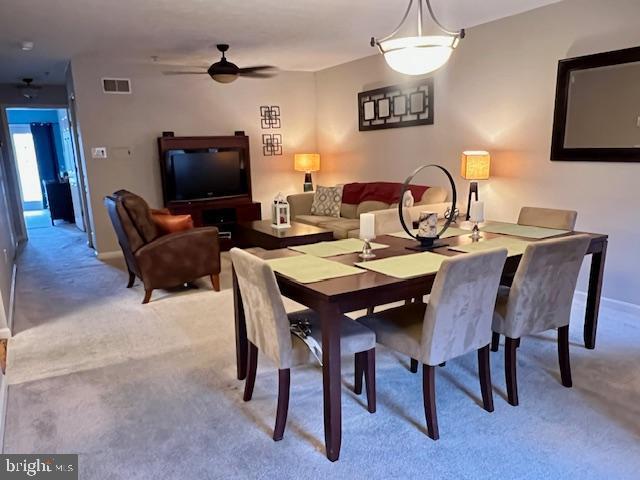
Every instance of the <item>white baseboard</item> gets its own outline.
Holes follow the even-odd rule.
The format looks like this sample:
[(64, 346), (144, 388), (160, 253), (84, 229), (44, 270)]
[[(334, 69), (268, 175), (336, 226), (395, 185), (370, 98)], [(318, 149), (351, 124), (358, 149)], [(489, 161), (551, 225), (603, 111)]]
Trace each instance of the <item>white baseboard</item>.
[[(609, 298), (607, 297), (601, 297), (600, 306), (611, 310), (617, 312), (635, 315), (640, 316), (640, 305)], [(574, 299), (578, 300), (583, 303), (586, 303), (587, 293), (580, 291), (576, 291), (574, 295)]]
[[(11, 285), (10, 290), (9, 305), (9, 309), (7, 321), (7, 325), (9, 330), (9, 336), (11, 336), (10, 332), (12, 328), (13, 324), (15, 309), (16, 281), (17, 283), (17, 262), (14, 261), (12, 271)], [(0, 337), (1, 339), (6, 337)]]
[(101, 261), (119, 259), (124, 257), (124, 256), (121, 250), (120, 250), (115, 251), (101, 252), (96, 252), (96, 257)]

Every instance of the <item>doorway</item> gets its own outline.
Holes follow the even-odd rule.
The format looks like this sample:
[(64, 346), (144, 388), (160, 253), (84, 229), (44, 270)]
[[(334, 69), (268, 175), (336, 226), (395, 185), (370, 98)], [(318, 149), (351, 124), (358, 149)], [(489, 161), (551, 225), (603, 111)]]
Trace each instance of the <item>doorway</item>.
[(71, 130), (68, 111), (63, 108), (7, 108), (6, 113), (12, 147), (17, 169), (24, 217), (27, 230), (57, 226), (63, 224), (85, 231), (85, 225)]

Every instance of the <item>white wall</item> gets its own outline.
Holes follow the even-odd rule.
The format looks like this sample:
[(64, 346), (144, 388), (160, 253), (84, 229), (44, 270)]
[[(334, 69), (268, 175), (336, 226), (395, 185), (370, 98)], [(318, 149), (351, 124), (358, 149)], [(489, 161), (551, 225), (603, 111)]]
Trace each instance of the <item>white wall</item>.
[[(492, 178), (482, 184), (480, 194), (486, 202), (489, 218), (515, 221), (521, 205), (575, 209), (579, 212), (577, 229), (610, 234), (610, 244), (605, 273), (604, 296), (640, 305), (640, 256), (637, 252), (637, 239), (640, 234), (640, 197), (637, 190), (640, 163), (553, 162), (549, 160), (557, 65), (559, 59), (640, 45), (640, 3), (636, 0), (567, 0), (560, 3), (470, 29), (448, 65), (435, 74), (435, 125), (366, 132), (357, 131), (357, 93), (372, 88), (400, 83), (405, 77), (391, 73), (381, 56), (375, 55), (316, 73), (318, 144), (323, 164), (319, 179), (324, 183), (361, 180), (402, 180), (415, 166), (429, 162), (442, 163), (459, 176), (459, 156), (464, 149), (488, 149), (492, 155)], [(466, 197), (468, 185), (458, 177), (459, 192)]]
[[(177, 136), (232, 135), (237, 130), (243, 130), (250, 137), (253, 198), (263, 204), (263, 216), (268, 215), (268, 203), (279, 190), (288, 193), (302, 190), (303, 175), (293, 171), (293, 154), (297, 152), (316, 151), (314, 73), (282, 72), (274, 78), (266, 80), (240, 79), (229, 85), (216, 84), (207, 76), (165, 76), (160, 73), (168, 67), (151, 64), (116, 63), (90, 58), (74, 58), (71, 63), (78, 118), (82, 139), (94, 226), (94, 244), (99, 253), (118, 250), (116, 239), (102, 202), (104, 196), (120, 188), (130, 189), (142, 196), (153, 206), (161, 206), (162, 200), (157, 140), (162, 131), (174, 131)], [(102, 93), (100, 79), (108, 76), (132, 78), (132, 95), (107, 95)], [(279, 105), (281, 110), (282, 128), (277, 130), (260, 130), (260, 105)], [(285, 153), (281, 156), (262, 156), (261, 133), (282, 133)], [(103, 145), (110, 149), (111, 157), (105, 160), (90, 159), (90, 148)], [(132, 148), (133, 155), (129, 159), (119, 147)]]
[(13, 281), (14, 263), (16, 251), (16, 238), (14, 234), (12, 218), (9, 215), (8, 198), (5, 187), (6, 181), (5, 167), (3, 163), (3, 157), (1, 149), (0, 151), (0, 338), (6, 338), (8, 335), (8, 322), (11, 315), (10, 309), (11, 291)]

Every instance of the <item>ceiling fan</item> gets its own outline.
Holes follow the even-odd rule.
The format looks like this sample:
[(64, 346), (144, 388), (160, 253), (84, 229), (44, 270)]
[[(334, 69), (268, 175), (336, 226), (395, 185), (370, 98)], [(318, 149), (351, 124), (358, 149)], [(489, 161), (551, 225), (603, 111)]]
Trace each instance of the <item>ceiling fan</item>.
[(37, 98), (39, 91), (43, 87), (32, 85), (33, 79), (31, 78), (23, 78), (21, 82), (24, 82), (16, 87), (20, 90), (22, 96), (27, 99), (30, 100)]
[(220, 83), (230, 83), (236, 80), (239, 76), (251, 78), (268, 78), (276, 75), (276, 67), (266, 65), (241, 68), (226, 59), (225, 52), (229, 49), (229, 45), (225, 44), (219, 44), (215, 46), (222, 54), (221, 60), (207, 67), (201, 67), (206, 71), (164, 71), (163, 74), (168, 75), (179, 75), (208, 74), (214, 80)]

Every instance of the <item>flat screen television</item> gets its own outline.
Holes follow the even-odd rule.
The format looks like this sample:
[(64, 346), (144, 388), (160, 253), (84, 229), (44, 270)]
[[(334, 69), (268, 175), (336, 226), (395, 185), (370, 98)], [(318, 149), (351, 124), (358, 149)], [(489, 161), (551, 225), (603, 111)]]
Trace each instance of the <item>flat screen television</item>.
[(165, 153), (165, 169), (166, 175), (165, 182), (167, 201), (189, 201), (241, 196), (249, 194), (249, 186), (242, 148), (210, 148), (199, 150), (170, 150)]

